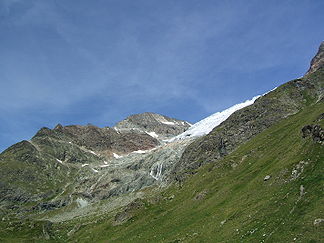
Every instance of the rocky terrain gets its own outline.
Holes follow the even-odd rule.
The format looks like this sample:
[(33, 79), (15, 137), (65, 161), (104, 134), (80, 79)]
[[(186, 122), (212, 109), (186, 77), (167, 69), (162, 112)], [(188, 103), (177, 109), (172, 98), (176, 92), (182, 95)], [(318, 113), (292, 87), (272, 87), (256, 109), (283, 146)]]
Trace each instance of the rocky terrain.
[[(190, 125), (186, 122), (151, 113), (134, 114), (136, 125), (132, 128), (125, 128), (126, 124), (132, 124), (133, 118), (129, 118), (119, 123), (113, 128), (108, 127), (100, 128), (92, 125), (82, 126), (77, 125), (65, 126), (58, 124), (54, 129), (44, 128), (40, 129), (30, 141), (23, 141), (10, 147), (0, 155), (1, 167), (1, 204), (19, 208), (19, 203), (34, 202), (40, 202), (32, 209), (51, 210), (69, 205), (77, 199), (85, 201), (108, 198), (114, 196), (134, 191), (150, 185), (155, 184), (162, 180), (162, 170), (167, 172), (170, 161), (179, 159), (181, 149), (166, 149), (167, 153), (160, 155), (162, 139), (174, 134), (175, 135), (186, 130)], [(164, 167), (159, 163), (163, 155), (165, 159)], [(146, 159), (146, 153), (150, 154), (149, 159)]]
[(82, 126), (77, 125), (63, 126), (59, 124), (53, 129), (41, 128), (33, 138), (13, 145), (0, 154), (0, 241), (40, 241), (47, 240), (57, 242), (77, 241), (148, 242), (204, 242), (224, 242), (230, 239), (235, 242), (290, 242), (301, 238), (300, 242), (320, 242), (323, 225), (323, 160), (324, 60), (324, 42), (311, 62), (311, 67), (304, 77), (286, 83), (268, 93), (213, 115), (192, 126), (188, 122), (153, 113), (143, 113), (130, 116), (113, 127), (100, 128), (92, 125)]
[(186, 121), (179, 120), (175, 119), (162, 115), (154, 113), (146, 112), (147, 113), (131, 115), (122, 121), (117, 123), (114, 127), (117, 131), (129, 131), (129, 130), (133, 131), (135, 130), (147, 133), (148, 134), (155, 138), (162, 140), (173, 137), (182, 133), (186, 131), (191, 125)]

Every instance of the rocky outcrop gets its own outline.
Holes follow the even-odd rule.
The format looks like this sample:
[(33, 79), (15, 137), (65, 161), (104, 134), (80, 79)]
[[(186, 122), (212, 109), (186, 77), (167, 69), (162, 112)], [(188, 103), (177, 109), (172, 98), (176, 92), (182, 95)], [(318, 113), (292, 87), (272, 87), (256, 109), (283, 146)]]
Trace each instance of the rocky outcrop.
[(324, 130), (320, 125), (314, 124), (312, 125), (307, 125), (302, 128), (302, 130), (303, 138), (310, 137), (316, 142), (323, 142), (324, 140)]
[(315, 72), (321, 68), (323, 68), (324, 66), (324, 41), (323, 41), (320, 46), (318, 51), (314, 58), (312, 59), (310, 67), (306, 74), (310, 74)]

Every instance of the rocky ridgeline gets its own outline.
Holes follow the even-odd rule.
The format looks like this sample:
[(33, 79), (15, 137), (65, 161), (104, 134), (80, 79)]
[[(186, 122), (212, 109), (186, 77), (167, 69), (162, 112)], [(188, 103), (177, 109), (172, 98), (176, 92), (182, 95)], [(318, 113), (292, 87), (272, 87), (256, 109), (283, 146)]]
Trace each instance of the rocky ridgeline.
[[(57, 146), (60, 147), (62, 142), (78, 146), (93, 153), (94, 155), (99, 154), (105, 157), (109, 157), (113, 156), (113, 152), (123, 154), (138, 150), (145, 150), (153, 148), (160, 144), (157, 139), (145, 133), (134, 131), (126, 131), (122, 133), (117, 132), (116, 130), (108, 127), (100, 128), (92, 125), (82, 126), (75, 125), (65, 126), (58, 125), (53, 129), (43, 128), (32, 138), (32, 142), (43, 146), (51, 142), (50, 146)], [(60, 155), (58, 156), (64, 160), (65, 155)], [(47, 148), (51, 151), (51, 147)]]

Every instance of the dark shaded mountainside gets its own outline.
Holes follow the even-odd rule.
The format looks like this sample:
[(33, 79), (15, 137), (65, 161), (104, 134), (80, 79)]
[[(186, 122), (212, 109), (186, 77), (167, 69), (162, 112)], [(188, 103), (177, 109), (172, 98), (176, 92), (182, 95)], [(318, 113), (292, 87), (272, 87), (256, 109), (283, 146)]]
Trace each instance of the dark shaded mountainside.
[[(0, 207), (2, 217), (0, 235), (2, 241), (35, 241), (48, 240), (56, 242), (77, 241), (91, 242), (95, 241), (124, 242), (320, 242), (324, 237), (324, 195), (323, 191), (324, 131), (324, 42), (311, 62), (311, 67), (304, 77), (288, 82), (256, 100), (254, 104), (237, 111), (207, 135), (197, 139), (164, 144), (164, 140), (185, 131), (190, 125), (186, 122), (151, 113), (130, 116), (112, 128), (98, 128), (94, 126), (57, 126), (53, 129), (43, 128), (29, 141), (24, 141), (9, 148), (0, 155), (1, 196)], [(98, 170), (107, 166), (108, 170)], [(112, 207), (114, 203), (122, 207)]]

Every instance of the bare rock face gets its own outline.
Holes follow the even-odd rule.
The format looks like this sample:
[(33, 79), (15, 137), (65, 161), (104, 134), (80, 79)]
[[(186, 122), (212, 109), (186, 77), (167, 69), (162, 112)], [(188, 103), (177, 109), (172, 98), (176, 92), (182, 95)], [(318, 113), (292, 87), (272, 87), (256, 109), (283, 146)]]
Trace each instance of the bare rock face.
[(313, 73), (321, 68), (323, 68), (324, 66), (324, 41), (323, 41), (320, 46), (318, 51), (315, 57), (312, 59), (310, 67), (306, 75), (312, 73)]
[(189, 123), (185, 121), (172, 118), (158, 114), (149, 112), (144, 113), (132, 115), (128, 117), (124, 120), (116, 124), (114, 128), (118, 131), (138, 130), (146, 133), (152, 136), (160, 139), (164, 139), (172, 137), (178, 135), (186, 130), (190, 127)]

